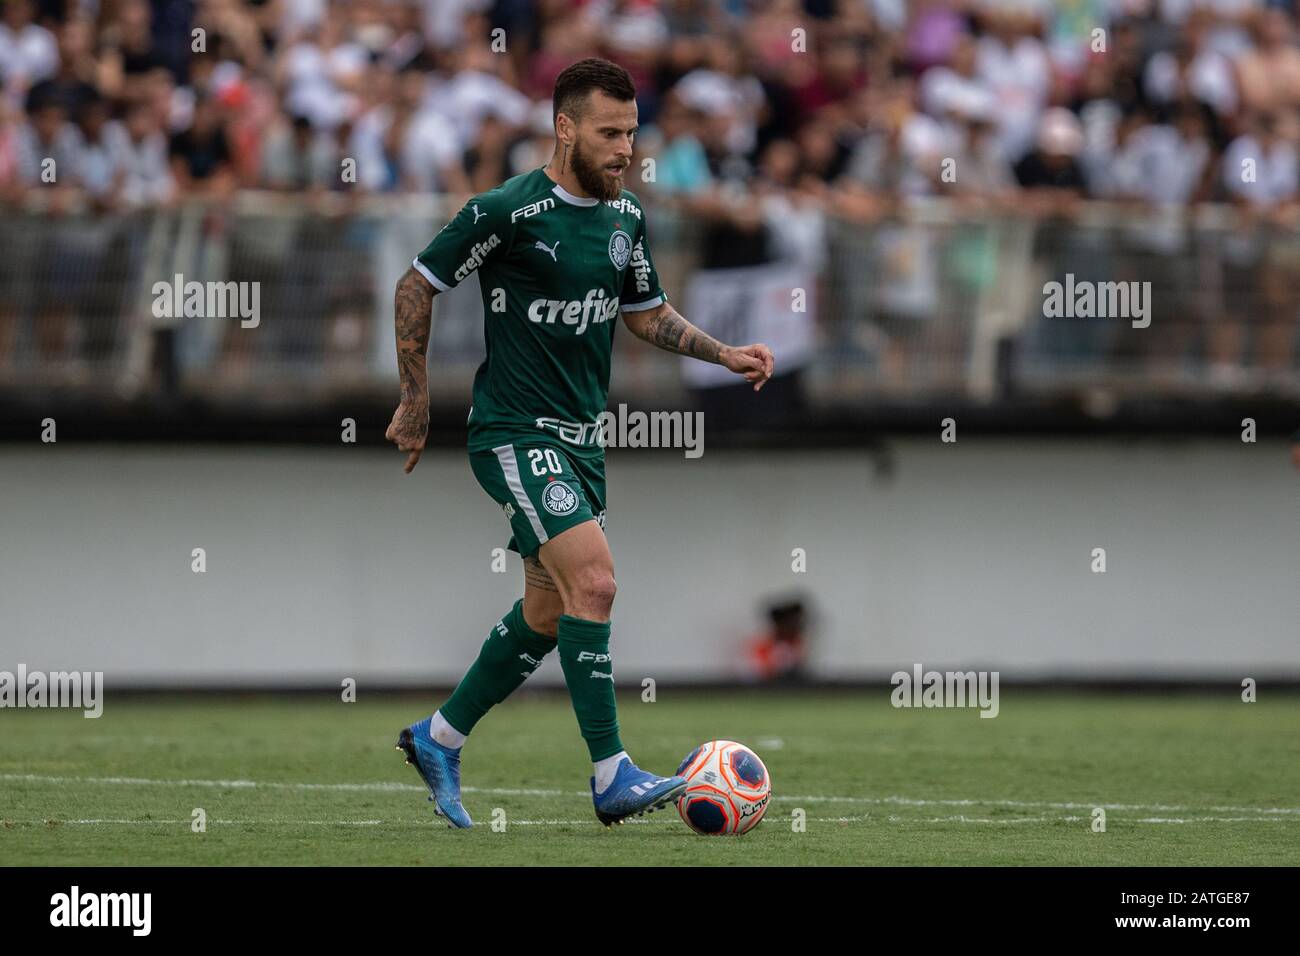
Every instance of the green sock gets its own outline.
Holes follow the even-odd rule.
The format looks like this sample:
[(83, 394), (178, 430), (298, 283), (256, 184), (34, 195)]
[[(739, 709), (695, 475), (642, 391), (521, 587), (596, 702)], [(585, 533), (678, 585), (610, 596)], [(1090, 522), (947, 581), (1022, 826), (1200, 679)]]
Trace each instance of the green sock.
[(593, 763), (616, 754), (624, 749), (619, 736), (611, 658), (609, 652), (610, 624), (582, 619), (565, 614), (558, 618), (558, 644), (561, 664), (581, 733), (587, 744)]
[(478, 656), (449, 699), (439, 709), (443, 717), (454, 728), (466, 736), (490, 708), (506, 699), (541, 663), (546, 654), (557, 645), (555, 639), (535, 632), (524, 621), (521, 598), (500, 622), (494, 625)]

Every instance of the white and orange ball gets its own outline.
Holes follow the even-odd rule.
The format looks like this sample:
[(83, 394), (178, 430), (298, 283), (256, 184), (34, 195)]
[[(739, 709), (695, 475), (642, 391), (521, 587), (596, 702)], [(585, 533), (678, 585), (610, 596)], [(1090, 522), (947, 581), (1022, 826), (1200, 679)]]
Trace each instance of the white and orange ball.
[(677, 803), (679, 814), (689, 827), (699, 833), (709, 835), (742, 834), (757, 825), (765, 813), (771, 793), (770, 775), (758, 755), (740, 743), (727, 740), (714, 740), (695, 748), (678, 767), (677, 774), (687, 779), (688, 787)]

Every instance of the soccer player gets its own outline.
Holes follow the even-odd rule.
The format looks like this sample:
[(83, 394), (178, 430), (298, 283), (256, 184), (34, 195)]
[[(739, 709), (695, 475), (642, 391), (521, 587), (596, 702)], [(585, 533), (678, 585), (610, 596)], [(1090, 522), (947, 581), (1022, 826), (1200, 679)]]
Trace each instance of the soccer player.
[(433, 297), (478, 272), (484, 308), (486, 355), (475, 376), (468, 426), (470, 466), (480, 485), (504, 509), (513, 533), (508, 545), (524, 559), (524, 596), (491, 628), (477, 659), (438, 712), (401, 731), (398, 744), (430, 789), (436, 812), (457, 828), (473, 825), (460, 796), (460, 749), (480, 718), (521, 684), (556, 647), (579, 727), (594, 766), (591, 789), (598, 819), (607, 825), (674, 803), (687, 786), (683, 777), (661, 777), (637, 768), (623, 747), (618, 728), (610, 648), (610, 613), (615, 593), (612, 555), (606, 538), (604, 453), (597, 421), (606, 404), (614, 332), (619, 315), (633, 334), (665, 350), (722, 365), (760, 388), (773, 372), (774, 357), (766, 345), (725, 346), (690, 324), (667, 303), (648, 250), (645, 212), (638, 197), (622, 187), (638, 125), (635, 89), (628, 72), (611, 62), (592, 58), (574, 63), (558, 76), (552, 97), (556, 147), (549, 163), (472, 198), (415, 259), (396, 289), (395, 320), (402, 398), (385, 435), (408, 455), (404, 470), (410, 474), (424, 449), (429, 418), (426, 361)]

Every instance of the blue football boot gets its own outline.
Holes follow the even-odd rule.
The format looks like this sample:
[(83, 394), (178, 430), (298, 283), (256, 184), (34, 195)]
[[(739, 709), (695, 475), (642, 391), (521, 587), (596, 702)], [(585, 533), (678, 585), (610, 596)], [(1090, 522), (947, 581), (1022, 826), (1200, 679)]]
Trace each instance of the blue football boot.
[(591, 777), (591, 787), (597, 818), (608, 827), (615, 823), (621, 824), (627, 817), (649, 813), (675, 802), (685, 791), (688, 785), (686, 779), (680, 776), (660, 777), (637, 768), (628, 757), (624, 757), (618, 766), (614, 779), (601, 794), (595, 792), (595, 777)]
[(430, 791), (429, 800), (435, 803), (435, 813), (447, 819), (449, 827), (472, 828), (472, 821), (461, 802), (460, 777), (460, 749), (446, 748), (431, 737), (431, 716), (401, 731), (395, 748), (406, 753), (406, 763), (414, 765)]

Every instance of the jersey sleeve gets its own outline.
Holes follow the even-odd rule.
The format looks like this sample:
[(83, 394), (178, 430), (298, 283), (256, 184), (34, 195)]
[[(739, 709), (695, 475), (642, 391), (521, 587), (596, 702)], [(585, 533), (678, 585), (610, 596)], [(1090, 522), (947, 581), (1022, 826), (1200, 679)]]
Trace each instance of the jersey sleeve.
[(412, 266), (439, 291), (446, 292), (453, 288), (493, 257), (504, 255), (511, 232), (507, 213), (502, 214), (500, 200), (489, 192), (474, 197), (438, 232), (430, 243), (413, 259)]
[(646, 219), (644, 211), (637, 231), (630, 261), (624, 276), (624, 282), (620, 298), (620, 310), (628, 312), (650, 309), (668, 301), (666, 293), (661, 288), (659, 279), (650, 254), (647, 236)]

